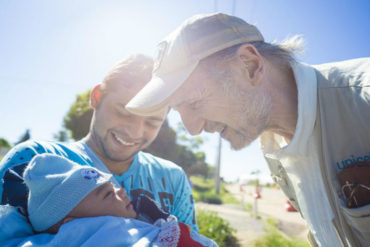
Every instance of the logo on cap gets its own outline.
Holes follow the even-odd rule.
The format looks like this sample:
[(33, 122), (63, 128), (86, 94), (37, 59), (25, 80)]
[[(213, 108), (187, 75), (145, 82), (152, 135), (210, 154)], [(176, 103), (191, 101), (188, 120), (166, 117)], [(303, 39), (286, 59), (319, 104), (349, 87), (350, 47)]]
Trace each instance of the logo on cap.
[(96, 182), (100, 176), (100, 175), (96, 170), (92, 169), (84, 169), (82, 170), (81, 171), (81, 176), (86, 179), (89, 180), (94, 179)]

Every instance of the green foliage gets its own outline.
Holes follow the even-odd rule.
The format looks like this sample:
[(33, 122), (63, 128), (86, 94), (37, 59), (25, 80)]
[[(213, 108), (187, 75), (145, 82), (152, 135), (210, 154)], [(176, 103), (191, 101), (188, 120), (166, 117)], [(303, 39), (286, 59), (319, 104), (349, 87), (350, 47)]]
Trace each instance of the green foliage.
[(11, 148), (11, 146), (7, 140), (3, 138), (0, 138), (0, 148), (3, 148), (1, 147), (6, 148)]
[(266, 222), (268, 225), (268, 226), (272, 226), (272, 227), (277, 229), (279, 224), (278, 220), (274, 218), (268, 218), (267, 217)]
[(69, 135), (67, 131), (65, 130), (61, 130), (56, 134), (54, 135), (54, 139), (60, 142), (64, 142), (68, 141), (69, 137)]
[(149, 152), (157, 156), (161, 157), (165, 159), (170, 160), (179, 165), (184, 169), (187, 174), (196, 174), (204, 176), (207, 176), (208, 166), (205, 161), (205, 154), (200, 152), (195, 153), (190, 149), (183, 145), (177, 144), (177, 136), (175, 131), (169, 126), (167, 121), (165, 121), (162, 126), (157, 137), (154, 141), (145, 151)]
[(220, 192), (221, 198), (223, 203), (234, 204), (240, 204), (240, 201), (238, 200), (230, 193), (229, 192), (225, 187), (225, 186), (222, 182), (221, 186), (221, 190)]
[(89, 100), (90, 98), (90, 89), (86, 93), (78, 94), (74, 103), (71, 107), (69, 111), (64, 119), (64, 124), (65, 128), (69, 130), (73, 139), (78, 140), (84, 137), (88, 134), (93, 113), (93, 109), (90, 106)]
[(255, 241), (254, 246), (255, 247), (309, 247), (310, 245), (304, 241), (296, 239), (289, 239), (283, 236), (279, 230), (278, 227), (278, 222), (276, 219), (272, 218), (268, 218), (265, 225), (266, 235)]
[(246, 203), (245, 206), (245, 210), (248, 212), (252, 213), (253, 207), (251, 203)]
[(217, 195), (215, 191), (215, 184), (214, 180), (210, 179), (207, 179), (199, 177), (192, 176), (191, 179), (194, 185), (193, 186), (193, 197), (195, 201), (200, 201), (208, 203), (217, 204), (228, 203), (235, 204), (239, 204), (240, 202), (228, 192), (226, 188), (224, 183), (221, 183), (220, 195)]
[(197, 150), (204, 142), (204, 140), (200, 137), (199, 136), (195, 137), (191, 137), (188, 133), (185, 127), (182, 123), (179, 123), (177, 127), (176, 132), (178, 133), (178, 137), (179, 143), (184, 145), (188, 147), (192, 150)]
[(202, 193), (200, 196), (200, 201), (201, 201), (212, 204), (221, 204), (223, 203), (220, 195), (217, 195), (215, 192), (211, 191), (213, 192)]
[(209, 191), (213, 189), (215, 185), (214, 182), (215, 181), (211, 179), (207, 179), (195, 176), (192, 176), (191, 179), (193, 181), (194, 185), (194, 189), (200, 192), (204, 192)]
[(231, 227), (228, 222), (217, 215), (218, 213), (201, 210), (197, 210), (197, 220), (199, 228), (199, 233), (213, 240), (221, 247), (236, 247), (240, 246), (237, 239), (234, 234), (237, 231)]

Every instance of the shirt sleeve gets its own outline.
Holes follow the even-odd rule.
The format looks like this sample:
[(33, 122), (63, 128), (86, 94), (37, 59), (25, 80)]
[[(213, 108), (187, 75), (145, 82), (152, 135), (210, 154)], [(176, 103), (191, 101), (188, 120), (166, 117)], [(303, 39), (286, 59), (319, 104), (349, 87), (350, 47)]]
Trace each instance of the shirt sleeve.
[(0, 192), (1, 204), (10, 204), (14, 206), (19, 206), (25, 208), (27, 200), (28, 192), (27, 188), (23, 181), (23, 172), (26, 166), (31, 159), (39, 152), (44, 152), (44, 150), (39, 147), (31, 141), (27, 141), (29, 142), (24, 142), (12, 148), (5, 156), (0, 163), (0, 180), (1, 178)]
[(200, 231), (197, 225), (195, 212), (193, 196), (192, 195), (192, 191), (185, 173), (182, 169), (179, 169), (176, 175), (172, 181), (173, 184), (175, 197), (173, 207), (173, 211), (170, 213), (174, 215), (178, 218), (178, 221), (186, 224), (192, 227), (193, 230)]

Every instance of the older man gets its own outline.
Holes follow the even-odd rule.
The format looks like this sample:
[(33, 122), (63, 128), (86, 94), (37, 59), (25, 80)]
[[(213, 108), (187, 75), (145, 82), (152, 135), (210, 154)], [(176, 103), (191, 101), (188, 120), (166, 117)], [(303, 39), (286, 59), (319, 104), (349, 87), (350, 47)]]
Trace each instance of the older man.
[(168, 109), (163, 109), (152, 116), (144, 117), (133, 115), (124, 108), (126, 104), (150, 79), (153, 66), (153, 59), (143, 55), (134, 55), (120, 62), (111, 69), (101, 84), (97, 85), (91, 92), (91, 105), (94, 110), (90, 131), (84, 139), (73, 143), (62, 143), (39, 141), (30, 141), (17, 145), (5, 156), (0, 164), (0, 175), (1, 181), (0, 192), (1, 204), (8, 204), (25, 208), (28, 194), (22, 178), (22, 172), (34, 155), (44, 153), (51, 153), (63, 156), (79, 164), (93, 166), (104, 172), (113, 174), (112, 181), (117, 187), (123, 187), (134, 201), (139, 194), (144, 194), (156, 201), (161, 208), (176, 216), (180, 222), (190, 225), (193, 229), (198, 230), (195, 217), (192, 192), (185, 173), (180, 167), (170, 162), (141, 151), (150, 145), (155, 138), (167, 114)]
[(370, 239), (370, 205), (352, 209), (345, 206), (346, 199), (337, 177), (351, 162), (370, 159), (370, 59), (366, 58), (313, 66), (297, 62), (294, 57), (294, 51), (300, 48), (299, 39), (295, 38), (281, 44), (271, 44), (266, 42), (257, 28), (236, 17), (218, 13), (217, 14), (197, 15), (187, 20), (159, 44), (159, 55), (155, 63), (152, 80), (125, 106), (129, 111), (141, 115), (152, 114), (170, 106), (179, 112), (186, 127), (191, 134), (198, 134), (203, 131), (212, 132), (219, 132), (224, 139), (228, 140), (234, 149), (241, 149), (260, 136), (263, 153), (267, 160), (274, 179), (282, 188), (293, 204), (298, 208), (310, 227), (312, 244), (322, 246), (368, 246)]

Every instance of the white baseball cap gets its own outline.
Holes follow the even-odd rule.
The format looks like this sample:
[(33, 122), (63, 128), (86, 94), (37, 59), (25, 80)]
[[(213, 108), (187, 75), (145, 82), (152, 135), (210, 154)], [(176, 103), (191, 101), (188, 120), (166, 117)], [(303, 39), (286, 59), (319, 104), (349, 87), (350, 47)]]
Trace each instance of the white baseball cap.
[(155, 61), (152, 78), (142, 90), (138, 92), (136, 96), (126, 105), (126, 109), (135, 114), (147, 116), (155, 114), (162, 110), (168, 104), (167, 100), (184, 82), (194, 70), (201, 60), (217, 52), (241, 43), (251, 42), (264, 41), (263, 36), (255, 26), (249, 24), (240, 18), (221, 13), (213, 13), (196, 15), (188, 19), (162, 41), (158, 45), (158, 55)]

